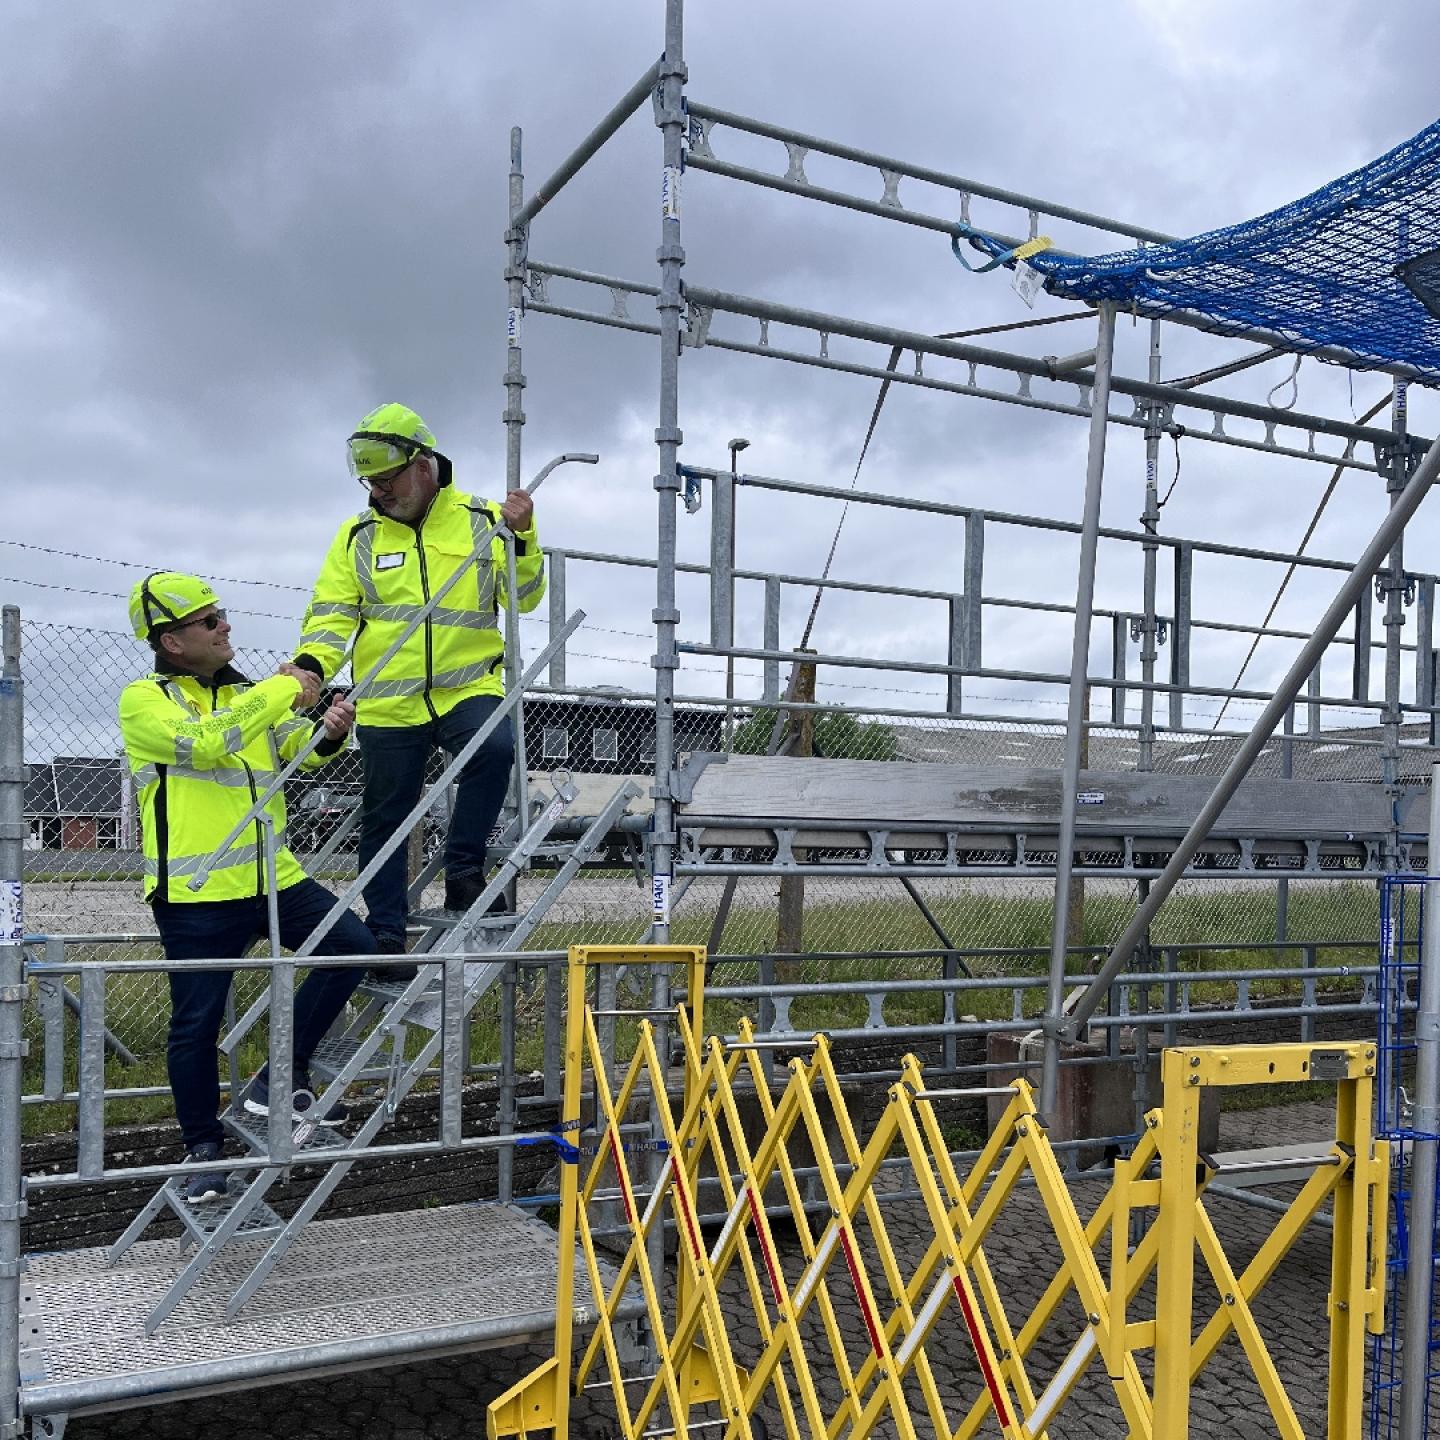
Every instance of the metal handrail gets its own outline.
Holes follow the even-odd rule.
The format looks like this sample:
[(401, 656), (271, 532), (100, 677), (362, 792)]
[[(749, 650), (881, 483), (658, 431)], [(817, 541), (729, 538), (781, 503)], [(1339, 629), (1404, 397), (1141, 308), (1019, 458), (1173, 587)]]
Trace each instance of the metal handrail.
[[(481, 536), (469, 556), (436, 591), (410, 623), (349, 692), (351, 700), (362, 698), (402, 647), (426, 621), (452, 589), (479, 559), (496, 537), (510, 536), (509, 529), (500, 523), (489, 527)], [(188, 883), (189, 890), (198, 891), (225, 855), (265, 810), (269, 803), (321, 742), (326, 732), (319, 725), (294, 757), (278, 772)], [(569, 451), (549, 461), (524, 489), (531, 495), (558, 464), (573, 463), (598, 464), (598, 454)]]
[[(430, 798), (423, 793), (414, 807), (399, 824), (371, 860), (350, 883), (294, 954), (297, 959), (309, 957), (373, 877), (396, 850), (408, 840), (409, 833), (428, 811)], [(525, 671), (521, 685), (509, 693), (452, 759), (435, 784), (447, 785), (519, 702), (523, 687), (548, 663), (550, 658), (584, 619), (585, 612), (577, 610)], [(229, 1055), (268, 1008), (268, 998), (263, 994), (220, 1042), (220, 1050)]]

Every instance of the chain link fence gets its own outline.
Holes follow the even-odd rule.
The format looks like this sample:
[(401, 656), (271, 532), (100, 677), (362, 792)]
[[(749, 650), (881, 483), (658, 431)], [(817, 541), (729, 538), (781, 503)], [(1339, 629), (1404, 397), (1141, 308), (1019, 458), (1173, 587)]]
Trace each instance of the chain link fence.
[[(26, 917), (29, 932), (108, 938), (70, 953), (115, 959), (155, 956), (153, 920), (142, 898), (138, 819), (115, 717), (120, 691), (147, 668), (146, 651), (127, 634), (29, 622), (24, 625), (27, 784)], [(920, 978), (941, 974), (945, 950), (964, 951), (975, 974), (1040, 974), (1049, 943), (1054, 881), (1038, 877), (922, 878), (913, 882), (930, 920), (895, 878), (818, 876), (804, 878), (803, 941), (783, 971), (787, 979)], [(1289, 942), (1365, 942), (1378, 935), (1378, 900), (1372, 883), (1339, 877), (1334, 881), (1194, 880), (1183, 883), (1160, 912), (1152, 936), (1155, 946), (1191, 946), (1210, 963), (1216, 947), (1235, 947), (1235, 963), (1260, 963), (1252, 948)], [(526, 697), (527, 772), (534, 788), (563, 771), (580, 792), (569, 813), (593, 816), (626, 777), (636, 777), (645, 793), (631, 813), (646, 811), (655, 754), (654, 704), (635, 691), (537, 688)], [(825, 757), (1053, 770), (1063, 763), (1064, 726), (1053, 721), (847, 710), (817, 712), (805, 745)], [(640, 838), (615, 842), (564, 890), (528, 943), (529, 949), (640, 941), (651, 923), (650, 897)], [(781, 878), (761, 875), (734, 881), (704, 876), (678, 888), (671, 937), (680, 943), (708, 943), (733, 962), (719, 967), (720, 984), (756, 979), (755, 958), (776, 948)], [(354, 823), (360, 790), (358, 754), (351, 748), (322, 770), (288, 783), (289, 841), (308, 869), (334, 890), (355, 877), (355, 829), (336, 843), (336, 831)], [(1087, 764), (1100, 771), (1136, 770), (1145, 759), (1158, 775), (1216, 776), (1230, 760), (1253, 706), (1235, 702), (1226, 734), (1156, 735), (1145, 749), (1137, 729), (1097, 724), (1089, 730)], [(1299, 734), (1272, 739), (1255, 770), (1261, 777), (1379, 781), (1383, 775), (1380, 731), (1326, 711), (1327, 731), (1308, 735), (1302, 706)], [(676, 759), (698, 752), (766, 753), (776, 732), (775, 707), (692, 702), (676, 706)], [(169, 1002), (163, 975), (117, 980), (108, 1001), (108, 1022), (116, 1037), (140, 1057), (162, 1055)], [(1138, 899), (1134, 881), (1087, 879), (1074, 933), (1076, 945), (1101, 950), (1120, 934)], [(1401, 783), (1425, 777), (1435, 751), (1406, 729), (1399, 767)], [(236, 667), (255, 678), (270, 674), (286, 653), (250, 649), (237, 652)], [(541, 865), (520, 880), (522, 911), (549, 882), (552, 872)], [(475, 1017), (477, 1036), (499, 1034), (491, 996)], [(425, 829), (427, 849), (444, 842), (443, 800)], [(522, 986), (522, 1015), (539, 1015), (544, 994)], [(264, 982), (251, 974), (236, 985), (242, 1007)], [(425, 903), (439, 906), (442, 891), (432, 886)]]

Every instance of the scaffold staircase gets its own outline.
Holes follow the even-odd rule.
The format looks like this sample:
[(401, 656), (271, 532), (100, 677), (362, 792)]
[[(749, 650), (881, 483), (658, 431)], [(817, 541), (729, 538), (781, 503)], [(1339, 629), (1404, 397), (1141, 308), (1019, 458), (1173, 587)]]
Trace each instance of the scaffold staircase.
[[(322, 1118), (353, 1082), (364, 1080), (383, 1082), (384, 1096), (351, 1137), (320, 1121), (300, 1120), (290, 1135), (289, 1156), (260, 1168), (232, 1194), (193, 1206), (183, 1199), (183, 1176), (162, 1185), (108, 1252), (108, 1263), (115, 1264), (161, 1214), (173, 1213), (183, 1226), (182, 1249), (194, 1244), (194, 1253), (145, 1321), (145, 1333), (153, 1334), (232, 1240), (269, 1240), (269, 1245), (228, 1300), (225, 1319), (236, 1316), (322, 1206), (442, 1052), (441, 1127), (447, 1144), (460, 1141), (464, 1020), (505, 970), (504, 954), (521, 949), (576, 873), (601, 848), (622, 812), (641, 791), (633, 779), (623, 781), (573, 844), (547, 845), (547, 836), (578, 795), (567, 777), (557, 776), (553, 794), (532, 796), (532, 819), (519, 835), (518, 817), (500, 839), (501, 860), (483, 891), (466, 911), (419, 911), (415, 916), (424, 930), (412, 954), (424, 957), (413, 980), (388, 982), (371, 974), (356, 991), (359, 1013), (341, 1017), (310, 1059), (311, 1072), (325, 1083), (314, 1110)], [(311, 1163), (323, 1155), (326, 1170), (294, 1215), (286, 1221), (264, 1198), (296, 1155)], [(492, 914), (490, 908), (530, 863), (543, 854), (558, 862), (554, 875), (522, 913)], [(221, 1121), (254, 1160), (272, 1158), (271, 1120), (245, 1111), (240, 1091)], [(225, 1041), (231, 1049), (265, 1012), (257, 1002)], [(416, 1050), (410, 1037), (418, 1033), (425, 1037)]]

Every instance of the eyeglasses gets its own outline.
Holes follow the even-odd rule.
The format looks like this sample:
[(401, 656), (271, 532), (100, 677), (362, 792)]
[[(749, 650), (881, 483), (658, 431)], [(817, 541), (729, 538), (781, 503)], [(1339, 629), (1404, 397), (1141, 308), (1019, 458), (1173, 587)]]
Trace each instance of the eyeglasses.
[(199, 625), (212, 632), (227, 620), (227, 611), (222, 608), (218, 608), (210, 613), (194, 619), (172, 624), (168, 628), (172, 632)]
[(368, 491), (377, 487), (386, 490), (392, 489), (394, 485), (413, 465), (416, 455), (412, 453), (405, 463), (400, 468), (383, 475), (366, 476), (360, 475), (356, 477), (359, 484)]

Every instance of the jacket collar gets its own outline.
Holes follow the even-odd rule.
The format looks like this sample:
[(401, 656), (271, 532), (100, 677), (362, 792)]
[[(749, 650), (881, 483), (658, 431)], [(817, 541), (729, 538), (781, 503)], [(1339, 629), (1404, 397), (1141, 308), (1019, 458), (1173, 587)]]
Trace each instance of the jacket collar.
[[(433, 455), (437, 462), (437, 490), (429, 508), (417, 524), (422, 524), (440, 501), (442, 496), (453, 486), (453, 468), (451, 459), (436, 450)], [(378, 520), (384, 520), (392, 518), (377, 509), (372, 500), (367, 508), (367, 513)], [(410, 522), (395, 522), (409, 525)], [(415, 528), (413, 524), (408, 528)]]
[(155, 672), (166, 676), (185, 677), (195, 679), (214, 688), (224, 685), (247, 685), (252, 682), (229, 662), (208, 680), (194, 673), (178, 667), (165, 654), (155, 653)]

